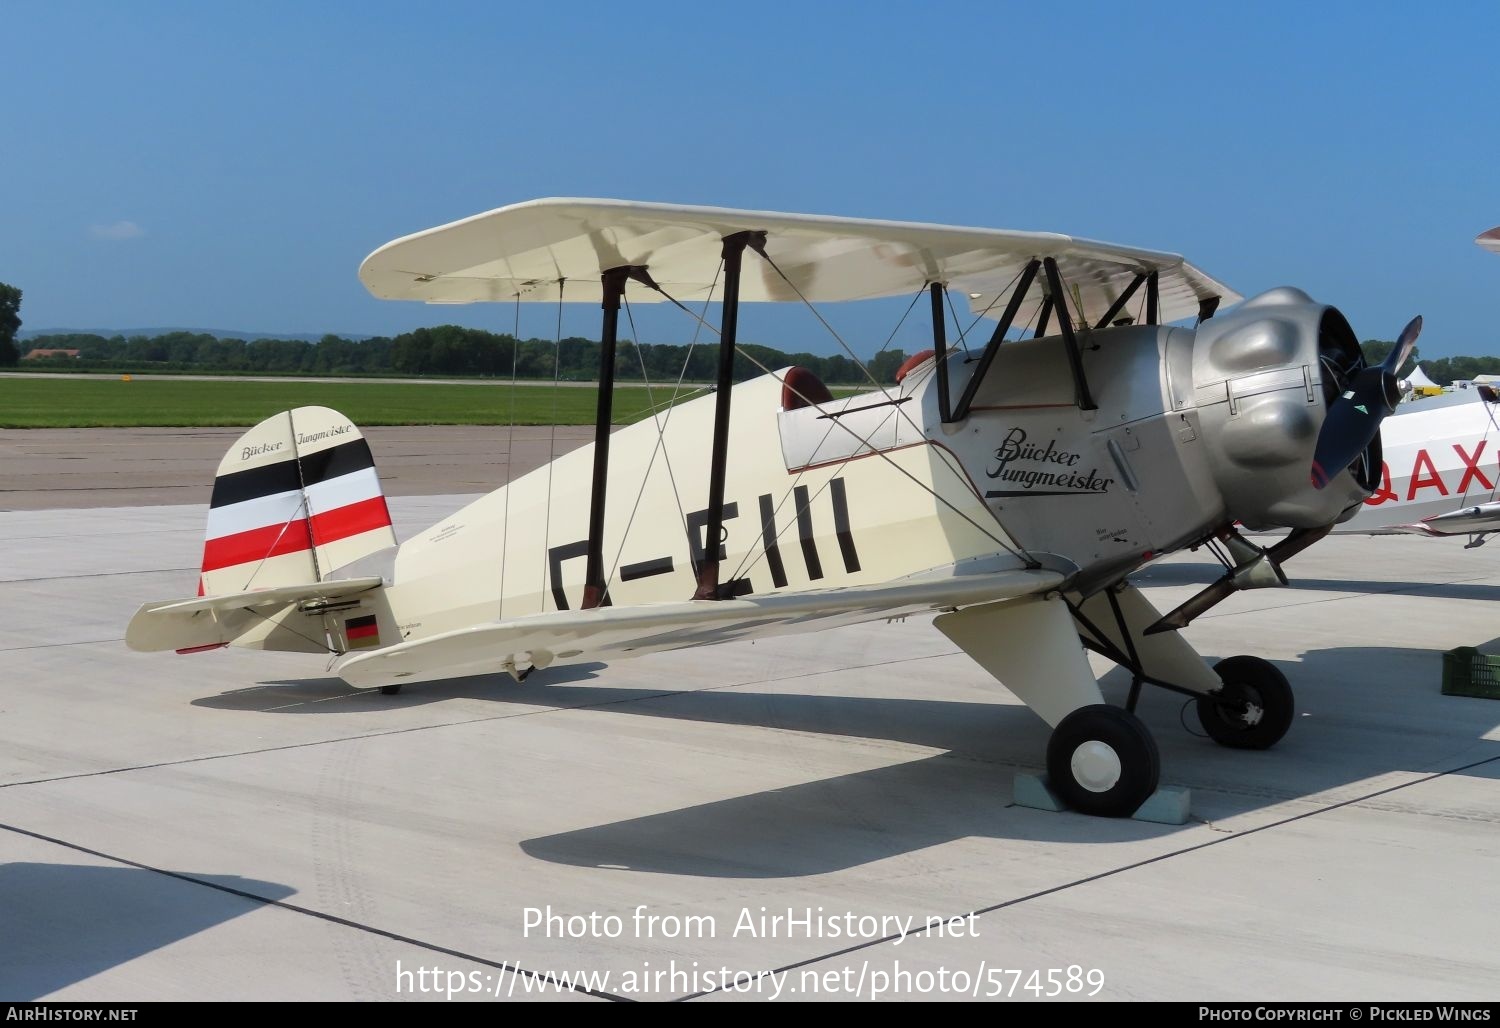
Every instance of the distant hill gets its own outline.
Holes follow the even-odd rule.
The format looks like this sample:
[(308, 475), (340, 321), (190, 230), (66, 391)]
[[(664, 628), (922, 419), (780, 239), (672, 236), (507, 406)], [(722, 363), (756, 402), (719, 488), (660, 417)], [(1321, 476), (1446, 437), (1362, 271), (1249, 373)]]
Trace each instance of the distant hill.
[[(127, 337), (138, 336), (151, 337), (180, 332), (210, 335), (220, 339), (239, 339), (250, 341), (265, 339), (277, 339), (316, 342), (328, 333), (270, 333), (201, 328), (165, 327), (147, 327), (143, 328), (24, 328), (17, 333), (16, 339), (25, 340), (47, 335), (92, 334), (108, 338), (118, 335)], [(371, 337), (367, 334), (331, 333), (353, 341), (361, 341)]]

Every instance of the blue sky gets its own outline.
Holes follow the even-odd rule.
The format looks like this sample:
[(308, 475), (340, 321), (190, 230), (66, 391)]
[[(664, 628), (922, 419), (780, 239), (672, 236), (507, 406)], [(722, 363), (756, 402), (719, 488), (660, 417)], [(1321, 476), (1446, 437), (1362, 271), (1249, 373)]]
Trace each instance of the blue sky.
[[(546, 195), (604, 196), (1055, 231), (1179, 252), (1245, 294), (1289, 282), (1343, 308), (1361, 337), (1392, 337), (1413, 313), (1425, 314), (1424, 353), (1500, 353), (1500, 259), (1472, 245), (1475, 234), (1500, 222), (1500, 4), (985, 3), (529, 4), (496, 3), (98, 3), (8, 0), (0, 24), (0, 279), (22, 287), (26, 327), (207, 326), (259, 331), (388, 333), (447, 321), (509, 329), (512, 310), (374, 301), (355, 278), (360, 259), (391, 238), (511, 202)], [(752, 310), (743, 318), (746, 339), (831, 353), (834, 345), (803, 312)], [(874, 304), (831, 311), (865, 356), (875, 351), (904, 305)], [(643, 339), (685, 342), (692, 330), (681, 314), (636, 309)], [(598, 311), (579, 305), (565, 312), (565, 333), (594, 334)], [(527, 309), (522, 332), (550, 336), (555, 311)], [(898, 343), (921, 346), (915, 326)]]

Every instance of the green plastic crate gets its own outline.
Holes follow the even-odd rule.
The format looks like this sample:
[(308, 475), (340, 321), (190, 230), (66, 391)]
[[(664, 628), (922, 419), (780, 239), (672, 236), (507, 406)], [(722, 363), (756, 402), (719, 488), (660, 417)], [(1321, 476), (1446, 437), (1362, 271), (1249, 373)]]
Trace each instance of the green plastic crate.
[(1500, 658), (1483, 654), (1473, 647), (1460, 647), (1443, 654), (1442, 694), (1483, 698), (1500, 699)]

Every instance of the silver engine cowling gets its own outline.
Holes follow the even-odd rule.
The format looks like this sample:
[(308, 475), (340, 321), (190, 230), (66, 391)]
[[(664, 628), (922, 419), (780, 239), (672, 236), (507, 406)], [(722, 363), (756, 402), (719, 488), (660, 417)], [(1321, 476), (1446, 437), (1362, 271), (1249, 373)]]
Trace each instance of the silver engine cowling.
[(1309, 469), (1326, 410), (1365, 361), (1352, 329), (1337, 308), (1317, 303), (1298, 288), (1280, 287), (1258, 295), (1227, 314), (1198, 326), (1193, 348), (1192, 377), (1197, 411), (1214, 479), (1232, 517), (1250, 529), (1322, 527), (1350, 517), (1376, 485), (1382, 458), (1378, 433), (1359, 461), (1320, 490), (1313, 486)]
[[(1351, 515), (1375, 488), (1380, 461), (1378, 434), (1350, 468), (1340, 469), (1322, 490), (1312, 484), (1312, 465), (1328, 412), (1365, 364), (1354, 333), (1340, 313), (1295, 289), (1280, 287), (1192, 328), (1130, 324), (1079, 333), (1080, 361), (1094, 404), (1082, 406), (1064, 341), (1056, 336), (1005, 342), (975, 390), (970, 416), (942, 425), (929, 378), (919, 384), (926, 433), (958, 455), (979, 493), (1010, 536), (1031, 553), (1051, 553), (1078, 568), (1073, 586), (1085, 593), (1118, 580), (1155, 556), (1234, 535), (1237, 524), (1251, 530), (1290, 529), (1304, 546), (1309, 536)], [(981, 363), (960, 352), (949, 356), (952, 395), (960, 395)], [(865, 417), (890, 417), (871, 407)]]

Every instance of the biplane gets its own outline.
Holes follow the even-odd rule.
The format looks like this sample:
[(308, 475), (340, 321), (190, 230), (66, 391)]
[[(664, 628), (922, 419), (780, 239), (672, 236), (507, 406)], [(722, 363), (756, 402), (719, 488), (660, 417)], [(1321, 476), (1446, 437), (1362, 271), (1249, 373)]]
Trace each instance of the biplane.
[[(126, 635), (134, 649), (195, 651), (233, 645), (326, 654), (349, 685), (393, 692), (411, 683), (505, 671), (519, 679), (539, 669), (935, 612), (934, 626), (1052, 726), (1046, 756), (1050, 784), (1077, 811), (1128, 816), (1157, 788), (1160, 762), (1154, 739), (1134, 711), (1145, 684), (1190, 696), (1209, 736), (1229, 748), (1269, 748), (1293, 722), (1293, 691), (1280, 671), (1258, 656), (1232, 656), (1209, 668), (1179, 630), (1234, 590), (1286, 583), (1281, 564), (1357, 510), (1378, 484), (1380, 408), (1349, 412), (1363, 381), (1381, 385), (1340, 311), (1287, 287), (1246, 300), (1177, 255), (1051, 234), (607, 200), (543, 199), (506, 207), (389, 242), (363, 261), (359, 277), (376, 297), (443, 303), (588, 303), (602, 310), (595, 441), (497, 489), (398, 546), (368, 445), (348, 419), (324, 407), (300, 407), (257, 424), (225, 456), (214, 482), (198, 597), (143, 605)], [(931, 314), (931, 344), (889, 380), (841, 397), (805, 368), (776, 368), (734, 385), (741, 312), (763, 302), (819, 305), (891, 297)], [(622, 312), (639, 303), (673, 303), (718, 352), (715, 390), (611, 432)], [(1128, 577), (1164, 553), (1206, 545), (1225, 563), (1225, 575), (1173, 611), (1159, 613)], [(1127, 668), (1134, 681), (1123, 708), (1105, 704), (1087, 650)], [(1238, 526), (1292, 530), (1268, 549), (1246, 540)]]

